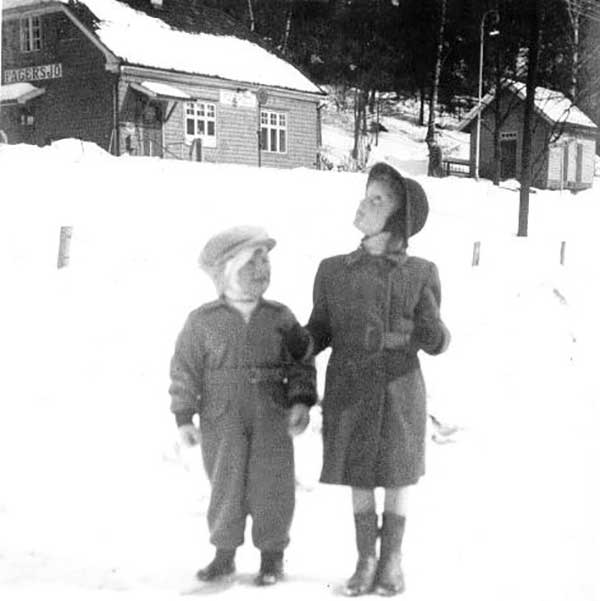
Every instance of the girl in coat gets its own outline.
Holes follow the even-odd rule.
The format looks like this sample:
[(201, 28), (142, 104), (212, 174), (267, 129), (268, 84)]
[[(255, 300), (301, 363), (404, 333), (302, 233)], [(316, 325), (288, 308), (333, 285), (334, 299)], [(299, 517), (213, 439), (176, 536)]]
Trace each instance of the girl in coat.
[[(262, 298), (270, 282), (269, 252), (276, 243), (262, 229), (244, 226), (226, 230), (209, 240), (201, 254), (200, 265), (214, 280), (219, 298), (196, 309), (189, 316), (178, 338), (171, 364), (171, 405), (184, 445), (201, 444), (204, 463), (211, 486), (211, 496), (207, 515), (211, 542), (216, 548), (215, 558), (196, 574), (200, 581), (213, 581), (233, 573), (236, 548), (243, 542), (247, 515), (252, 515), (252, 536), (254, 544), (261, 552), (261, 564), (256, 580), (257, 585), (275, 584), (283, 575), (283, 552), (288, 543), (294, 505), (295, 486), (292, 435), (302, 432), (308, 424), (308, 409), (316, 400), (314, 366), (293, 361), (283, 345), (282, 332), (298, 325), (292, 313), (285, 305)], [(196, 413), (199, 417), (199, 428), (193, 423)]]
[[(403, 177), (389, 165), (379, 162), (369, 172), (365, 196), (357, 209), (354, 224), (364, 236), (359, 248), (349, 254), (331, 257), (321, 261), (315, 280), (313, 297), (314, 305), (306, 330), (296, 326), (285, 333), (286, 343), (294, 356), (319, 353), (328, 346), (332, 350), (327, 369), (323, 411), (323, 434), (324, 450), (321, 482), (351, 486), (358, 557), (357, 566), (345, 589), (346, 595), (355, 596), (376, 590), (380, 595), (392, 595), (404, 591), (404, 580), (401, 565), (401, 546), (405, 528), (407, 490), (423, 476), (426, 420), (426, 394), (418, 357), (420, 349), (432, 355), (444, 351), (449, 341), (449, 333), (440, 318), (440, 283), (436, 266), (427, 260), (410, 256), (406, 252), (408, 239), (424, 226), (428, 212), (427, 198), (422, 188), (416, 181)], [(376, 487), (385, 488), (385, 501), (380, 530), (375, 501)], [(379, 556), (375, 544), (380, 533), (381, 539)]]

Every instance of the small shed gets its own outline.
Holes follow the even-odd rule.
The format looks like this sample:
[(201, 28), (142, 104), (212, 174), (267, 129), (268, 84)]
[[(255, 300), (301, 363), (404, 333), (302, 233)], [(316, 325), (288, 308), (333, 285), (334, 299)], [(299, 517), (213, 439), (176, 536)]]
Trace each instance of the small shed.
[[(126, 154), (276, 167), (317, 167), (320, 141), (319, 108), (326, 94), (295, 66), (252, 40), (228, 33), (225, 13), (220, 24), (210, 34), (197, 29), (210, 26), (191, 13), (192, 5), (186, 1), (136, 2), (138, 9), (118, 0), (4, 0), (2, 14), (2, 76), (0, 88), (0, 127), (9, 143), (44, 144), (60, 138), (72, 137), (93, 142), (116, 155)], [(164, 20), (167, 15), (179, 17), (175, 25)]]
[[(532, 182), (534, 186), (543, 189), (565, 189), (578, 190), (591, 187), (593, 183), (596, 140), (598, 136), (598, 126), (561, 92), (538, 86), (535, 95), (532, 131)], [(477, 116), (481, 110), (481, 136), (479, 166), (480, 177), (492, 179), (495, 171), (494, 150), (494, 134), (496, 126), (496, 115), (499, 115), (498, 124), (500, 159), (500, 176), (501, 180), (519, 178), (521, 161), (523, 123), (526, 92), (525, 83), (508, 81), (503, 84), (498, 98), (500, 106), (496, 106), (496, 94), (493, 90), (483, 98), (481, 104), (469, 112), (458, 126), (457, 130), (470, 132), (470, 174), (475, 175), (477, 131)]]

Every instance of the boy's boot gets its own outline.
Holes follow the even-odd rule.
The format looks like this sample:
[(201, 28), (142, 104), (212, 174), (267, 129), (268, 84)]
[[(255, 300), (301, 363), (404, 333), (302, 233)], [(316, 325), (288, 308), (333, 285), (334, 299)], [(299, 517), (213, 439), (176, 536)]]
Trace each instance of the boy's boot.
[(392, 596), (403, 592), (405, 587), (403, 573), (401, 565), (401, 549), (406, 520), (405, 516), (384, 512), (383, 517), (380, 560), (377, 572), (376, 587), (377, 594), (384, 596)]
[(371, 592), (374, 584), (377, 567), (377, 562), (376, 545), (378, 534), (377, 514), (374, 512), (358, 513), (354, 514), (356, 537), (356, 542), (358, 553), (358, 560), (354, 574), (346, 584), (344, 591), (345, 596), (358, 596)]
[(263, 551), (261, 554), (261, 563), (259, 572), (255, 579), (255, 584), (259, 586), (266, 586), (276, 584), (283, 576), (283, 551)]
[(235, 554), (235, 550), (217, 549), (215, 556), (211, 562), (205, 567), (201, 569), (196, 573), (196, 577), (198, 580), (207, 582), (217, 580), (231, 574), (235, 571), (235, 564), (234, 560)]

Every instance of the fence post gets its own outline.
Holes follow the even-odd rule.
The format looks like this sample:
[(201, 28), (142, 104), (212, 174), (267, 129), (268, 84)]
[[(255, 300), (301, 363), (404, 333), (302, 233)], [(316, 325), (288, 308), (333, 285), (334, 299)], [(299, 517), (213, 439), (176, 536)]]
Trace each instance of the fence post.
[(564, 266), (565, 262), (566, 242), (567, 241), (561, 241), (560, 252), (560, 264)]
[(58, 253), (57, 266), (58, 269), (65, 267), (69, 264), (70, 256), (70, 246), (72, 235), (72, 226), (61, 226), (60, 231), (59, 249)]
[(480, 248), (481, 244), (480, 241), (475, 241), (473, 247), (472, 262), (472, 266), (477, 266), (479, 265), (480, 255)]

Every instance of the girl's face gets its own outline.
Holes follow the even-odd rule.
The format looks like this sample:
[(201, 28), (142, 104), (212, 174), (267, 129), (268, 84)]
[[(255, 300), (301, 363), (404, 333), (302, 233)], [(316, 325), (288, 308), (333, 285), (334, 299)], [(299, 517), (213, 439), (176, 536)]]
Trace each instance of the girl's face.
[(252, 298), (260, 298), (268, 288), (270, 281), (270, 262), (267, 249), (263, 247), (259, 247), (254, 252), (250, 259), (239, 269), (237, 277), (239, 289), (245, 297)]
[(371, 236), (380, 233), (383, 229), (388, 218), (398, 207), (393, 194), (388, 184), (382, 181), (374, 180), (367, 185), (365, 196), (361, 201), (355, 215), (354, 224), (357, 229), (367, 236)]

